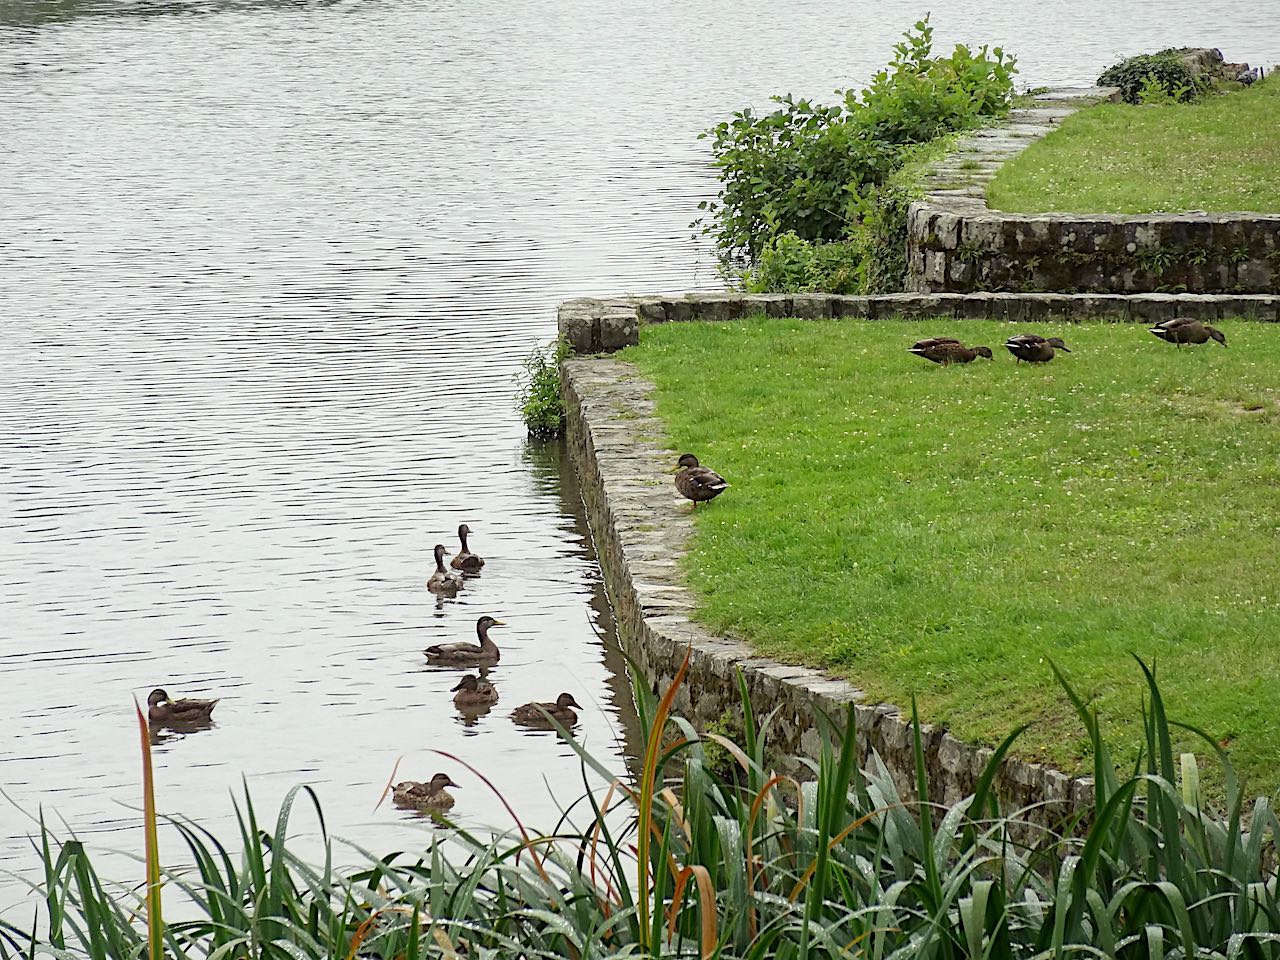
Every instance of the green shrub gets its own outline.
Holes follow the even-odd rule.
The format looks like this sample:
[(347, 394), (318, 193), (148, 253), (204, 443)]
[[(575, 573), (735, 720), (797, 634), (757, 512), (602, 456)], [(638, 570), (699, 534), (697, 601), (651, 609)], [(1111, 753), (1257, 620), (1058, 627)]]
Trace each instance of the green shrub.
[(1171, 48), (1152, 54), (1143, 54), (1127, 58), (1111, 66), (1098, 77), (1097, 84), (1118, 87), (1123, 98), (1127, 103), (1164, 102), (1156, 97), (1162, 93), (1167, 100), (1185, 103), (1193, 100), (1205, 90), (1207, 85), (1196, 78), (1182, 56), (1185, 50)]
[(553, 439), (563, 431), (564, 413), (560, 390), (559, 364), (568, 356), (568, 344), (562, 338), (543, 347), (534, 349), (523, 362), (522, 369), (516, 376), (518, 387), (516, 402), (531, 437), (540, 440)]
[(723, 260), (754, 265), (773, 242), (787, 233), (810, 243), (848, 240), (876, 188), (906, 161), (911, 147), (1004, 113), (1012, 102), (1015, 61), (999, 48), (973, 50), (958, 44), (949, 57), (932, 56), (932, 29), (925, 17), (895, 45), (893, 59), (862, 92), (844, 91), (841, 104), (823, 105), (786, 96), (772, 98), (779, 108), (761, 117), (747, 108), (703, 134), (712, 138), (712, 149), (721, 184), (717, 199), (703, 203), (702, 232), (712, 236)]
[(825, 292), (839, 294), (856, 294), (864, 288), (861, 248), (852, 241), (810, 241), (802, 239), (793, 232), (787, 232), (770, 239), (762, 251), (757, 265), (746, 274), (745, 287), (751, 293), (777, 292), (792, 293)]

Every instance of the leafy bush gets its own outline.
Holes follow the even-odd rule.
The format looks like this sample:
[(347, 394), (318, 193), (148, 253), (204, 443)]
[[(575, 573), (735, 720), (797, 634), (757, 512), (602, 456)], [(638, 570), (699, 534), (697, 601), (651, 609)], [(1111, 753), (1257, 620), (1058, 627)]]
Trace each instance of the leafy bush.
[(313, 867), (289, 851), (291, 792), (273, 826), (260, 826), (248, 795), (239, 810), (238, 854), (185, 818), (171, 819), (193, 865), (162, 869), (163, 883), (185, 895), (184, 919), (156, 926), (149, 937), (141, 920), (144, 892), (105, 884), (93, 868), (91, 847), (77, 840), (59, 841), (41, 822), (42, 879), (34, 884), (44, 926), (29, 931), (0, 921), (0, 957), (171, 958), (175, 960), (350, 958), (385, 960), (680, 958), (707, 960), (833, 960), (855, 956), (888, 960), (935, 960), (1087, 957), (1272, 960), (1280, 957), (1280, 891), (1274, 856), (1280, 825), (1266, 797), (1257, 799), (1248, 818), (1227, 754), (1206, 734), (1194, 730), (1218, 759), (1226, 787), (1226, 813), (1218, 817), (1205, 808), (1193, 755), (1175, 757), (1158, 685), (1147, 665), (1146, 752), (1131, 778), (1116, 775), (1094, 714), (1061, 674), (1057, 674), (1093, 745), (1096, 790), (1092, 807), (1056, 834), (1031, 823), (1035, 811), (1002, 812), (992, 787), (997, 766), (1018, 735), (1016, 730), (994, 751), (974, 795), (945, 811), (930, 801), (919, 725), (915, 727), (916, 796), (902, 795), (879, 762), (858, 771), (853, 707), (829, 730), (812, 778), (802, 783), (770, 771), (765, 740), (775, 716), (756, 718), (744, 697), (742, 742), (716, 738), (739, 767), (739, 777), (716, 777), (691, 726), (670, 711), (684, 668), (661, 700), (636, 683), (644, 754), (637, 773), (609, 770), (570, 737), (565, 740), (609, 786), (589, 793), (546, 833), (517, 829), (487, 836), (449, 825), (435, 832), (424, 851), (376, 856), (351, 846), (364, 865), (340, 871), (326, 836), (323, 863)]
[[(877, 187), (905, 162), (911, 147), (1004, 113), (1012, 101), (1015, 61), (999, 48), (973, 50), (958, 44), (949, 57), (932, 56), (932, 29), (925, 17), (894, 48), (894, 58), (862, 92), (844, 91), (842, 103), (827, 106), (786, 96), (772, 98), (780, 108), (762, 117), (747, 108), (708, 131), (721, 184), (717, 199), (703, 203), (703, 232), (713, 237), (723, 260), (753, 265), (770, 249), (777, 259), (777, 240), (788, 234), (811, 244), (848, 240), (866, 212)], [(799, 255), (800, 249), (786, 240), (786, 256)]]
[(1097, 84), (1118, 87), (1123, 98), (1127, 103), (1161, 102), (1155, 98), (1158, 90), (1171, 101), (1190, 102), (1206, 89), (1206, 84), (1197, 78), (1182, 57), (1184, 50), (1171, 48), (1152, 54), (1143, 54), (1127, 58), (1111, 66), (1098, 77)]
[(749, 293), (775, 292), (794, 293), (825, 292), (839, 294), (856, 294), (863, 288), (861, 248), (853, 241), (810, 241), (802, 239), (793, 232), (787, 232), (769, 239), (762, 251), (757, 266), (747, 274), (745, 284)]
[(516, 402), (531, 437), (541, 440), (551, 439), (559, 435), (563, 430), (564, 412), (560, 391), (559, 364), (568, 356), (568, 344), (561, 338), (542, 348), (535, 348), (523, 362), (522, 369), (516, 376), (518, 387)]

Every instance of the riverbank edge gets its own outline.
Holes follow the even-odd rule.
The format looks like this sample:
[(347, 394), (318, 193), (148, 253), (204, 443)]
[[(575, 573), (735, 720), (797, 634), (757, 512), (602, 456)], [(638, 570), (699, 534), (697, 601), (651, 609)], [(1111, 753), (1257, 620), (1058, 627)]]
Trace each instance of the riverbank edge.
[[(781, 774), (807, 779), (803, 758), (815, 759), (821, 751), (826, 717), (840, 723), (850, 703), (856, 714), (859, 757), (865, 765), (874, 750), (904, 796), (915, 797), (916, 768), (911, 717), (895, 705), (873, 702), (852, 683), (817, 670), (758, 656), (745, 641), (713, 634), (691, 618), (696, 603), (679, 570), (694, 533), (691, 505), (677, 495), (672, 480), (677, 453), (665, 443), (665, 427), (655, 412), (654, 387), (630, 364), (608, 357), (566, 359), (560, 367), (568, 447), (579, 481), (604, 580), (625, 652), (634, 660), (645, 682), (665, 690), (688, 653), (690, 670), (673, 707), (700, 731), (740, 712), (739, 673), (758, 717), (773, 716), (769, 731), (772, 761)], [(995, 787), (1002, 799), (1017, 808), (1039, 805), (1029, 812), (1029, 821), (1053, 828), (1066, 816), (1093, 806), (1093, 778), (1072, 777), (1047, 765), (1006, 757)], [(994, 750), (959, 740), (941, 727), (924, 724), (921, 737), (931, 800), (950, 805), (972, 794)]]
[(808, 319), (990, 319), (1016, 323), (1077, 322), (1097, 320), (1152, 324), (1184, 315), (1210, 323), (1230, 317), (1280, 323), (1280, 294), (1157, 294), (959, 293), (924, 294), (908, 293), (862, 296), (823, 294), (749, 294), (726, 292), (661, 296), (628, 296), (571, 299), (559, 304), (556, 327), (574, 355), (610, 353), (639, 343), (639, 328), (650, 323), (739, 320), (754, 315)]

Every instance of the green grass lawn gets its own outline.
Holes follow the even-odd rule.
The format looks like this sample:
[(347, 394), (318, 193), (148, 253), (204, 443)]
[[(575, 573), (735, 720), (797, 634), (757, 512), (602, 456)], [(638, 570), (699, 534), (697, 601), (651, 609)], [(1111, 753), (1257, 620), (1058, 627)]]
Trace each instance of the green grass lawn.
[[(1221, 324), (1230, 344), (1175, 349), (1135, 325), (1093, 324), (1056, 327), (1073, 351), (1044, 366), (1016, 365), (1001, 343), (1019, 328), (995, 322), (753, 320), (734, 323), (678, 323), (644, 327), (641, 345), (624, 354), (658, 385), (658, 407), (676, 447), (694, 452), (731, 482), (729, 492), (699, 512), (687, 575), (708, 626), (749, 639), (763, 653), (840, 672), (884, 701), (905, 705), (916, 695), (925, 719), (945, 722), (960, 737), (994, 744), (1022, 721), (1034, 721), (1020, 752), (1072, 769), (1085, 756), (1088, 742), (1049, 670), (1051, 657), (1095, 704), (1121, 757), (1136, 756), (1143, 682), (1130, 651), (1155, 662), (1172, 717), (1202, 727), (1229, 745), (1254, 790), (1273, 791), (1280, 780), (1280, 326), (1241, 321)], [(940, 368), (904, 352), (915, 339), (944, 333), (993, 347), (996, 360)]]
[(1002, 167), (988, 189), (988, 204), (999, 210), (1033, 213), (1055, 211), (1129, 214), (1194, 210), (1280, 212), (1280, 81), (1270, 78), (1238, 93), (1211, 96), (1195, 104), (1162, 106), (1102, 105), (1072, 114), (1057, 130)]

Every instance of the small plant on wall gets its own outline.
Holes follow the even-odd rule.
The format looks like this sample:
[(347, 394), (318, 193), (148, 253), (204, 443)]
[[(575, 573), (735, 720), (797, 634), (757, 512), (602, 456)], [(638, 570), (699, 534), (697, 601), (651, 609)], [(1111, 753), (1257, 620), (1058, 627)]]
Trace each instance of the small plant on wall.
[(539, 440), (549, 440), (559, 436), (563, 429), (564, 411), (560, 393), (559, 365), (568, 354), (568, 344), (563, 338), (534, 349), (524, 361), (516, 377), (518, 387), (516, 401), (531, 438)]

